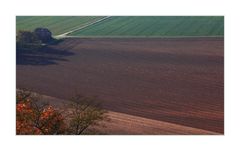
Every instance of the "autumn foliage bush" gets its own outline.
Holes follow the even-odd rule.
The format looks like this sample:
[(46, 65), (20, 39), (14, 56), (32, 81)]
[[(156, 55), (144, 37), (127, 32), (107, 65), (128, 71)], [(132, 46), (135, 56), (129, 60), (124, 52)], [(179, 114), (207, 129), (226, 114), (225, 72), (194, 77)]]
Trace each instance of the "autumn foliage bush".
[(65, 129), (65, 126), (64, 119), (61, 113), (55, 109), (50, 105), (44, 104), (36, 104), (39, 102), (34, 102), (30, 97), (30, 96), (24, 98), (18, 95), (16, 109), (16, 128), (17, 134), (50, 134), (48, 135), (55, 134), (60, 134), (64, 133)]
[(100, 108), (96, 106), (92, 106), (92, 101), (88, 101), (85, 103), (89, 98), (77, 97), (73, 98), (75, 102), (71, 102), (65, 110), (63, 111), (45, 103), (41, 103), (37, 101), (35, 97), (32, 97), (32, 93), (28, 91), (17, 91), (16, 115), (16, 133), (19, 135), (52, 135), (63, 134), (78, 135), (82, 134), (88, 127), (92, 125), (96, 125), (99, 120), (103, 120), (104, 118), (105, 111)]

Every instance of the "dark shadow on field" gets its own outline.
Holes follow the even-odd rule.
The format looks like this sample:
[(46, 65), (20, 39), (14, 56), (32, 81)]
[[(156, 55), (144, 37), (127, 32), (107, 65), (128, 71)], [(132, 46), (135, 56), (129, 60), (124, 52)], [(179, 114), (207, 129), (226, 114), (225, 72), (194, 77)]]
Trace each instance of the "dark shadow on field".
[(16, 54), (16, 64), (19, 65), (39, 65), (37, 66), (47, 65), (58, 64), (59, 61), (69, 61), (64, 57), (73, 55), (75, 54), (66, 50), (57, 49), (51, 45), (56, 45), (59, 43), (55, 43), (53, 44), (49, 44), (40, 48), (32, 49), (17, 49)]
[(58, 45), (60, 43), (64, 41), (64, 39), (55, 39), (51, 40), (48, 44), (51, 45)]

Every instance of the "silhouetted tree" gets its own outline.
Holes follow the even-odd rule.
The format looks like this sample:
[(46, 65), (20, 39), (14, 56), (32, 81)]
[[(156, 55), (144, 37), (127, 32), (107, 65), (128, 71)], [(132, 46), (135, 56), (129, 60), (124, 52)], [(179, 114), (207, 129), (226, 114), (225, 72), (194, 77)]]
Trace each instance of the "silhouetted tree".
[(53, 40), (52, 35), (52, 34), (49, 29), (45, 28), (36, 28), (34, 31), (34, 32), (38, 39), (42, 41), (42, 43), (47, 43), (52, 41)]
[(71, 134), (78, 135), (82, 134), (91, 126), (98, 125), (98, 121), (104, 120), (107, 119), (107, 116), (105, 115), (106, 111), (101, 108), (100, 104), (96, 98), (94, 97), (84, 97), (80, 95), (76, 95), (70, 100), (69, 107), (70, 109), (68, 113), (69, 121), (70, 119), (68, 133)]
[(17, 32), (16, 41), (17, 48), (24, 49), (30, 49), (35, 48), (41, 45), (41, 41), (38, 38), (36, 34), (30, 31), (21, 31), (23, 30)]
[(21, 30), (17, 32), (17, 42), (24, 43), (40, 43), (40, 41), (35, 33), (34, 33), (30, 31), (23, 31)]

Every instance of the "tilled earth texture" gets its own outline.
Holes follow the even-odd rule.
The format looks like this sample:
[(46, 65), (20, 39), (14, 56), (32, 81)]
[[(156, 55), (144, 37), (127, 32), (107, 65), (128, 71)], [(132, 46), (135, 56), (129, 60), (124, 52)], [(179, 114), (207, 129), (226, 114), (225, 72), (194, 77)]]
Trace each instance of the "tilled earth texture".
[(173, 123), (201, 129), (220, 133), (224, 133), (224, 42), (223, 38), (171, 38), (167, 39), (155, 38), (139, 38), (135, 39), (129, 38), (96, 38), (74, 39), (68, 38), (57, 44), (48, 46), (41, 50), (31, 51), (17, 51), (17, 88), (27, 88), (39, 93), (64, 99), (68, 99), (77, 92), (89, 96), (98, 96), (102, 101), (103, 107), (108, 110), (145, 118)]

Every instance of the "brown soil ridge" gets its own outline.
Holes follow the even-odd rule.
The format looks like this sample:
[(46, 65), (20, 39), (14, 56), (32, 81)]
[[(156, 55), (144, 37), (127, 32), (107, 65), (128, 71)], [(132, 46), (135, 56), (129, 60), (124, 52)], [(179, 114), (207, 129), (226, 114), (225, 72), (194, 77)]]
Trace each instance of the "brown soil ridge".
[(105, 122), (101, 122), (107, 127), (100, 127), (96, 129), (100, 132), (104, 134), (119, 135), (218, 135), (221, 133), (218, 133), (201, 129), (171, 123), (167, 122), (149, 119), (141, 117), (122, 113), (114, 112), (109, 111), (108, 116), (110, 120), (111, 121)]
[[(137, 116), (116, 112), (111, 111), (107, 111), (106, 115), (107, 113), (108, 120), (102, 121), (100, 122), (98, 126), (91, 127), (90, 129), (94, 129), (95, 130), (97, 134), (118, 135), (220, 135), (222, 134), (218, 133), (201, 129), (190, 127), (172, 123), (162, 121), (154, 120)], [(41, 95), (41, 100), (47, 101), (48, 102), (53, 105), (58, 107), (68, 102), (68, 101), (53, 97), (44, 95)]]

